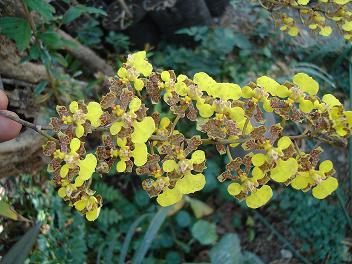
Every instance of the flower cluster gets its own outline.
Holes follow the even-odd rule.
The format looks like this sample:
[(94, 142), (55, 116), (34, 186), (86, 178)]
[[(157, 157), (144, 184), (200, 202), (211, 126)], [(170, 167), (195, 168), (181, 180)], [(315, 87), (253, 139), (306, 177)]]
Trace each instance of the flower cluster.
[[(275, 182), (290, 185), (295, 189), (305, 191), (312, 189), (312, 195), (318, 199), (323, 199), (329, 195), (337, 188), (338, 184), (332, 162), (328, 160), (319, 163), (319, 156), (323, 150), (318, 146), (306, 153), (300, 150), (299, 145), (304, 138), (331, 143), (343, 143), (352, 133), (352, 111), (346, 111), (337, 98), (330, 94), (318, 98), (319, 84), (305, 73), (297, 73), (292, 80), (281, 84), (267, 76), (263, 76), (243, 87), (232, 83), (219, 83), (204, 72), (196, 73), (192, 79), (184, 75), (176, 75), (172, 70), (156, 72), (146, 58), (146, 52), (142, 51), (128, 56), (127, 60), (118, 71), (116, 76), (110, 78), (106, 84), (109, 89), (108, 93), (102, 97), (101, 101), (87, 103), (74, 101), (67, 107), (57, 106), (58, 117), (52, 118), (50, 123), (57, 137), (56, 141), (48, 141), (43, 148), (44, 154), (52, 158), (48, 168), (58, 189), (58, 195), (83, 214), (91, 221), (97, 219), (103, 200), (90, 189), (93, 174), (106, 174), (114, 168), (117, 173), (137, 174), (144, 178), (141, 185), (150, 197), (155, 197), (160, 206), (168, 206), (177, 203), (184, 196), (201, 190), (206, 182), (203, 172), (206, 168), (205, 145), (213, 144), (220, 155), (227, 155), (229, 160), (225, 171), (218, 176), (219, 182), (230, 181), (228, 192), (239, 200), (245, 200), (248, 207), (257, 208), (267, 203), (273, 195), (269, 182)], [(297, 123), (305, 129), (301, 135), (285, 135), (285, 123)], [(194, 126), (198, 133), (188, 139), (178, 125), (180, 119)], [(98, 134), (101, 142), (92, 153), (86, 153), (85, 146), (88, 137)], [(269, 126), (266, 121), (264, 115), (269, 112), (278, 118), (279, 123)], [(247, 154), (242, 157), (233, 157), (234, 148), (242, 148)], [(167, 113), (154, 110), (167, 108)]]
[[(320, 0), (316, 1), (308, 0), (284, 0), (278, 1), (264, 0), (260, 1), (264, 7), (271, 11), (277, 24), (280, 25), (280, 30), (286, 32), (292, 36), (296, 36), (300, 33), (300, 29), (298, 25), (298, 17), (302, 24), (306, 26), (311, 31), (325, 37), (330, 36), (334, 29), (340, 31), (346, 40), (352, 39), (352, 13), (350, 5), (351, 1), (349, 0)], [(287, 12), (284, 10), (289, 10), (297, 12), (297, 15), (292, 12)]]

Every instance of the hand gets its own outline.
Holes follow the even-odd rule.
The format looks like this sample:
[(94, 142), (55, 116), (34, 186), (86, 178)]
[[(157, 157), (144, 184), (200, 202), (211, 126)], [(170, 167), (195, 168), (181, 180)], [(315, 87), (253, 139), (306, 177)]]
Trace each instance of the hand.
[[(22, 125), (16, 122), (5, 117), (0, 115), (0, 142), (2, 142), (10, 140), (16, 137), (19, 133), (22, 127)], [(8, 99), (5, 93), (0, 89), (0, 110), (5, 110), (9, 113), (12, 115), (16, 116), (16, 114), (10, 111), (6, 110), (8, 105)]]

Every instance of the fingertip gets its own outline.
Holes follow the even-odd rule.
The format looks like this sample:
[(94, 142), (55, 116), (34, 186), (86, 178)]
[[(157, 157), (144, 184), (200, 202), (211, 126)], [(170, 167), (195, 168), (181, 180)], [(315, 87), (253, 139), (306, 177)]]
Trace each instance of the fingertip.
[(8, 99), (5, 92), (1, 89), (0, 90), (0, 110), (3, 110), (7, 109), (8, 103)]
[[(0, 142), (2, 142), (10, 140), (14, 138), (20, 133), (22, 126), (22, 125), (14, 121), (3, 116), (0, 116)], [(17, 114), (13, 112), (10, 111), (6, 111), (10, 114), (14, 116), (17, 116)]]

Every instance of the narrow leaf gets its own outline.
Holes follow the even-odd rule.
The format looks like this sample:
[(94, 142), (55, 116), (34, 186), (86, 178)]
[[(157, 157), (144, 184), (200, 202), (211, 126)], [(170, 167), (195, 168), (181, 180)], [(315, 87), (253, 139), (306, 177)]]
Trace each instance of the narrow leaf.
[(0, 201), (0, 215), (14, 220), (18, 220), (18, 214), (13, 210), (9, 204), (3, 201)]
[(41, 224), (39, 221), (34, 227), (27, 231), (25, 235), (24, 234), (21, 238), (10, 250), (2, 259), (2, 264), (10, 264), (19, 263), (17, 264), (23, 263), (26, 259), (37, 239), (38, 234), (39, 234)]
[(152, 243), (157, 233), (165, 219), (172, 206), (168, 206), (170, 207), (163, 207), (157, 212), (153, 218), (141, 243), (135, 255), (133, 262), (135, 264), (141, 264)]
[(149, 214), (144, 214), (136, 219), (131, 225), (129, 228), (122, 246), (121, 252), (119, 258), (119, 264), (121, 264), (125, 263), (125, 259), (127, 255), (129, 246), (133, 236), (137, 228), (140, 224)]

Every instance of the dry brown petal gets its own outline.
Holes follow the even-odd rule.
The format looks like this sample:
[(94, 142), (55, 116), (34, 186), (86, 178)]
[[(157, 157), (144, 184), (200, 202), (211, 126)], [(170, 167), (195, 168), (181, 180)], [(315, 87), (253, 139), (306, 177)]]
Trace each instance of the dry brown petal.
[(53, 158), (55, 159), (52, 159), (48, 165), (48, 172), (53, 172), (57, 171), (61, 168), (61, 164), (62, 160), (57, 158)]
[(200, 136), (194, 136), (190, 139), (186, 139), (186, 142), (187, 146), (184, 151), (184, 155), (187, 156), (192, 152), (196, 150), (202, 143)]
[(203, 163), (197, 164), (193, 164), (193, 170), (196, 172), (203, 172), (206, 167), (205, 165), (205, 161), (201, 162)]
[(180, 134), (175, 134), (170, 136), (169, 138), (169, 142), (173, 145), (178, 146), (183, 142), (184, 142), (185, 138), (184, 135), (179, 133)]
[(118, 98), (121, 94), (123, 89), (128, 87), (126, 85), (126, 84), (121, 81), (122, 80), (115, 78), (117, 77), (111, 77), (109, 78), (110, 86), (110, 91), (114, 93)]
[(160, 113), (156, 112), (153, 112), (151, 115), (151, 116), (153, 119), (155, 124), (160, 124), (160, 119), (161, 121), (160, 117)]
[(43, 152), (44, 155), (47, 156), (51, 156), (56, 150), (56, 143), (53, 141), (49, 141), (44, 145), (42, 146)]
[(153, 74), (148, 78), (150, 79), (145, 82), (145, 87), (148, 95), (150, 96), (152, 103), (156, 104), (157, 103), (160, 101), (160, 92), (159, 87), (158, 85), (161, 80), (159, 75), (155, 73), (151, 73)]
[(228, 137), (229, 136), (235, 135), (239, 135), (241, 134), (241, 130), (237, 128), (237, 127), (235, 122), (231, 120), (225, 120), (224, 122), (224, 126), (226, 129)]
[(127, 107), (132, 99), (133, 99), (134, 95), (134, 93), (130, 90), (129, 90), (126, 88), (125, 87), (122, 91), (121, 95), (120, 96), (120, 104), (121, 110), (122, 108), (125, 112), (127, 108)]
[(183, 106), (178, 105), (174, 105), (170, 107), (170, 109), (174, 115), (179, 116), (177, 117), (184, 118), (185, 116), (185, 110)]
[(131, 160), (127, 160), (126, 163), (126, 172), (131, 173), (133, 168), (133, 162)]
[(201, 126), (201, 131), (207, 133), (208, 137), (214, 139), (224, 139), (226, 136), (226, 134), (222, 128), (222, 126), (223, 120), (211, 119), (202, 125)]
[(220, 155), (222, 155), (226, 154), (226, 149), (224, 145), (222, 144), (217, 144), (215, 145), (216, 147), (217, 152), (218, 151)]
[(108, 112), (103, 112), (102, 116), (100, 117), (101, 125), (101, 126), (105, 126), (110, 123), (111, 123), (112, 119), (110, 113)]
[(180, 100), (179, 96), (176, 92), (172, 91), (170, 96), (167, 98), (166, 103), (170, 106), (175, 106), (178, 102), (179, 104)]
[(51, 119), (50, 117), (50, 121), (49, 125), (52, 127), (53, 131), (57, 133), (58, 131), (59, 133), (62, 123), (58, 118), (54, 117), (52, 117)]
[(198, 110), (194, 107), (192, 103), (190, 103), (189, 106), (187, 114), (187, 118), (191, 121), (196, 121), (198, 117)]
[(82, 111), (83, 113), (87, 113), (88, 111), (87, 106), (84, 102), (84, 100), (80, 100), (76, 103), (78, 103), (78, 109)]
[(313, 149), (310, 153), (310, 160), (313, 168), (315, 168), (320, 159), (320, 156), (323, 151), (324, 150), (320, 147)]
[(96, 171), (97, 172), (102, 174), (104, 173), (108, 173), (110, 170), (109, 164), (108, 163), (104, 161), (100, 161), (97, 166)]
[(114, 148), (114, 144), (112, 138), (109, 134), (106, 134), (102, 136), (102, 141), (103, 145), (108, 147), (108, 148), (112, 149)]
[(257, 104), (256, 109), (254, 115), (255, 120), (260, 123), (262, 123), (264, 121), (263, 114), (261, 110)]
[(245, 102), (244, 107), (245, 113), (247, 117), (251, 117), (252, 116), (254, 111), (256, 107), (256, 104), (251, 100), (247, 100), (249, 101)]
[(104, 146), (98, 146), (96, 149), (96, 153), (98, 161), (99, 160), (106, 160), (110, 158), (111, 158), (111, 154), (110, 149), (109, 149)]
[(291, 144), (290, 146), (282, 151), (284, 156), (283, 155), (283, 159), (286, 159), (284, 160), (291, 158), (296, 152), (294, 145)]
[(217, 178), (219, 182), (223, 182), (228, 179), (231, 179), (232, 177), (232, 175), (230, 171), (226, 171), (222, 173), (217, 177)]
[(272, 145), (282, 134), (283, 130), (283, 129), (281, 125), (277, 124), (270, 127), (270, 141)]
[(57, 112), (60, 117), (61, 118), (67, 116), (71, 115), (70, 114), (69, 112), (65, 106), (57, 106), (56, 109)]
[(132, 133), (132, 128), (130, 127), (122, 127), (119, 133), (118, 132), (118, 137), (121, 138), (129, 137)]
[(82, 142), (81, 140), (80, 148), (77, 150), (77, 154), (81, 155), (79, 156), (83, 156), (87, 153), (86, 152), (85, 146), (86, 142)]
[(148, 108), (144, 105), (146, 104), (142, 104), (141, 107), (134, 113), (137, 115), (137, 119), (140, 121), (147, 116), (147, 112)]
[(116, 99), (117, 99), (117, 95), (113, 92), (111, 91), (109, 92), (105, 95), (103, 96), (101, 101), (100, 104), (101, 105), (103, 109), (111, 108), (114, 104)]
[(264, 139), (264, 135), (266, 131), (266, 127), (263, 125), (258, 127), (257, 127), (253, 129), (253, 130), (250, 134), (251, 138), (254, 138), (256, 140), (262, 140)]

